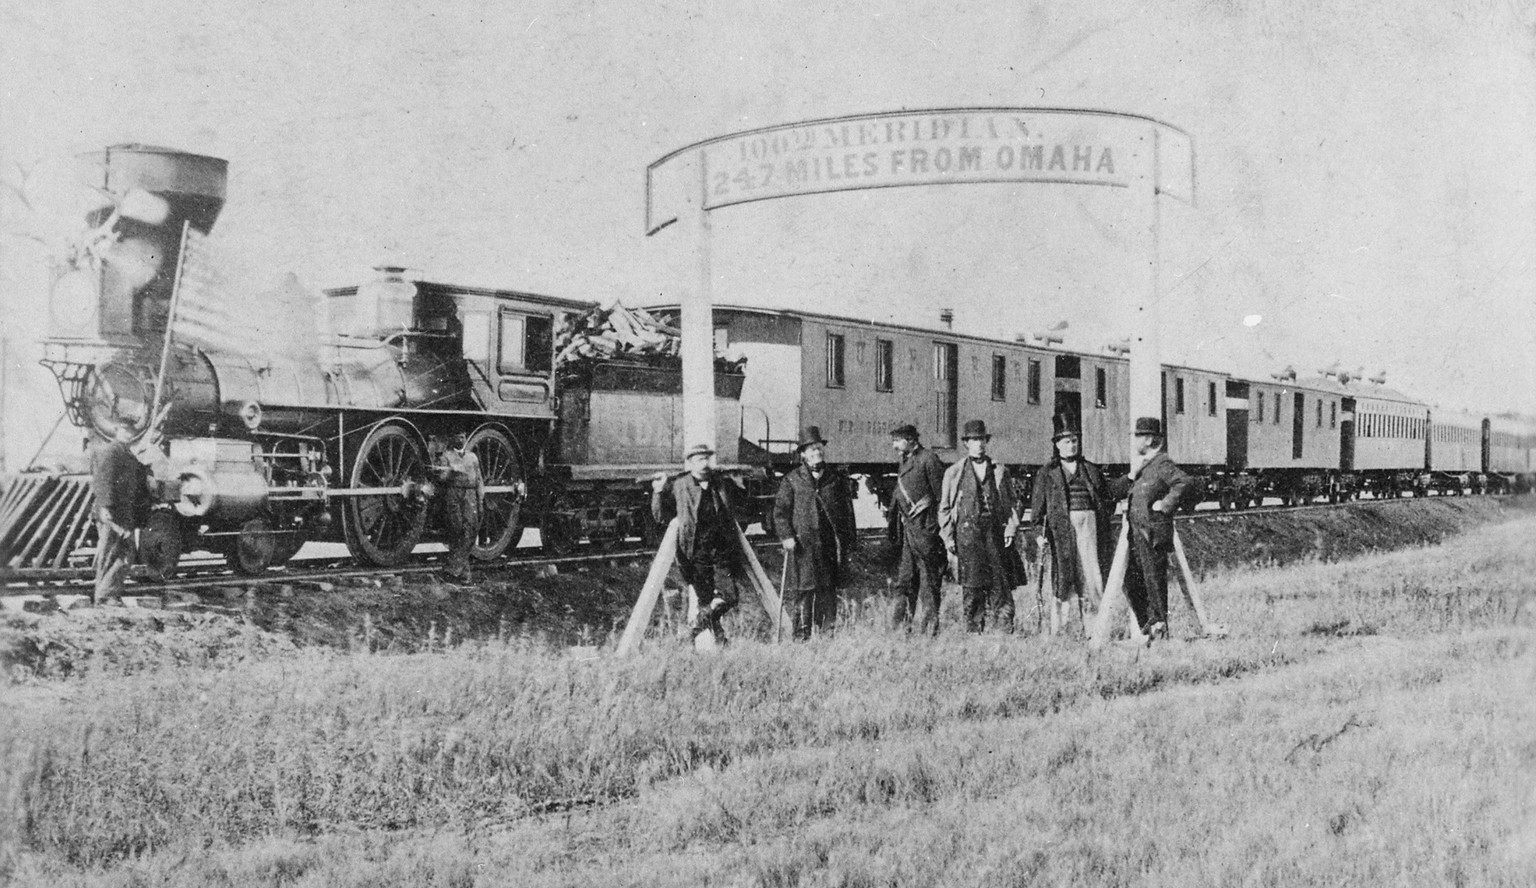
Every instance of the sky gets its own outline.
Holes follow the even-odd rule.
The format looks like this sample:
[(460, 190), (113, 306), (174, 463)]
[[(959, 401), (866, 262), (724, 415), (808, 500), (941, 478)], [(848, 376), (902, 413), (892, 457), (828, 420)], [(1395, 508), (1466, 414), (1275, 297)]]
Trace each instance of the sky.
[[(0, 182), (39, 181), (69, 155), (131, 140), (216, 155), (230, 161), (229, 200), (215, 230), (231, 252), (273, 280), (290, 270), (313, 289), (357, 282), (381, 259), (405, 262), (427, 279), (632, 304), (674, 299), (697, 278), (687, 240), (672, 229), (645, 236), (645, 166), (682, 146), (747, 129), (850, 114), (951, 107), (1074, 107), (1148, 115), (1190, 132), (1196, 148), (1196, 204), (1165, 200), (1161, 218), (1161, 340), (1164, 360), (1263, 378), (1291, 364), (1304, 376), (1339, 361), (1437, 405), (1536, 412), (1536, 2), (1180, 0), (1131, 11), (1114, 2), (837, 3), (590, 3), (181, 2), (0, 2)], [(1109, 189), (1029, 184), (885, 188), (726, 206), (711, 213), (713, 291), (717, 301), (812, 309), (930, 327), (951, 307), (956, 331), (1009, 338), (1066, 321), (1065, 346), (1094, 351), (1132, 331), (1127, 307), (1148, 261), (1134, 206)], [(0, 315), (7, 370), (2, 422), (7, 468), (27, 460), (61, 408), (51, 376), (35, 364), (44, 313), (45, 258), (28, 239), (0, 235)], [(7, 194), (0, 202), (0, 230), (14, 232), (40, 223)]]

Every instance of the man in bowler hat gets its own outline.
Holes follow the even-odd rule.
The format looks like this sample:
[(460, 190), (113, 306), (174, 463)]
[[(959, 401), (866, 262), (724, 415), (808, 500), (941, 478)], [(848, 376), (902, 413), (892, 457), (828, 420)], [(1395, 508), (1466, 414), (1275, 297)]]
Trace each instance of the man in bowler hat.
[(726, 643), (721, 617), (737, 605), (739, 599), (736, 580), (742, 573), (742, 554), (735, 524), (735, 505), (739, 488), (734, 482), (715, 473), (712, 462), (714, 449), (700, 443), (689, 448), (685, 455), (685, 472), (671, 477), (659, 476), (653, 481), (652, 512), (656, 521), (665, 528), (675, 516), (679, 521), (676, 562), (683, 580), (693, 588), (698, 608), (691, 635), (694, 639), (707, 630), (712, 631), (717, 642)]
[(1125, 580), (1125, 592), (1142, 633), (1150, 638), (1167, 638), (1167, 557), (1173, 550), (1173, 517), (1181, 501), (1190, 488), (1192, 478), (1175, 464), (1164, 450), (1164, 434), (1161, 419), (1141, 416), (1134, 423), (1135, 452), (1129, 477), (1110, 482), (1111, 495), (1117, 500), (1128, 492), (1130, 497), (1126, 515), (1129, 526), (1130, 555)]
[(1042, 555), (1041, 568), (1045, 567), (1044, 554), (1049, 544), (1053, 591), (1050, 628), (1056, 634), (1075, 608), (1081, 613), (1083, 606), (1097, 609), (1113, 551), (1110, 521), (1116, 500), (1110, 497), (1101, 466), (1082, 457), (1080, 419), (1069, 413), (1053, 416), (1053, 458), (1036, 474), (1031, 499), (1031, 523), (1039, 538)]
[(837, 590), (846, 577), (848, 559), (857, 542), (849, 481), (845, 473), (828, 465), (825, 460), (826, 443), (817, 426), (807, 426), (801, 433), (796, 448), (801, 463), (780, 481), (773, 511), (774, 526), (789, 564), (784, 595), (791, 612), (794, 637), (798, 640), (809, 639), (813, 630), (820, 633), (836, 618)]
[(919, 632), (937, 635), (941, 587), (946, 558), (938, 524), (938, 503), (942, 489), (945, 466), (935, 454), (920, 444), (918, 430), (906, 423), (890, 431), (892, 446), (899, 455), (896, 482), (889, 507), (888, 540), (892, 545), (900, 544), (893, 625), (910, 629), (915, 621)]
[(954, 559), (956, 578), (962, 587), (967, 630), (982, 632), (988, 623), (1005, 632), (1012, 632), (1014, 612), (1012, 589), (1017, 575), (1010, 562), (1014, 558), (1011, 548), (1019, 520), (1006, 470), (989, 457), (986, 452), (990, 436), (983, 420), (967, 421), (961, 435), (968, 455), (948, 468), (943, 479), (940, 506), (940, 530), (950, 558)]

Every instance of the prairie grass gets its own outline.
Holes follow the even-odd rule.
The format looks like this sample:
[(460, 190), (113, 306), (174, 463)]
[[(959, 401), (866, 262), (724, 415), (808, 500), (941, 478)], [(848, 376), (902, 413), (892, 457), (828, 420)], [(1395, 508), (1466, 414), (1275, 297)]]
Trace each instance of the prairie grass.
[(1136, 884), (1141, 885), (1520, 884), (1536, 863), (1535, 645), (1532, 637), (1536, 520), (1484, 527), (1439, 547), (1210, 578), (1201, 590), (1232, 638), (1110, 650), (1090, 659), (1074, 641), (996, 636), (911, 639), (865, 624), (837, 638), (784, 648), (745, 642), (710, 658), (656, 645), (634, 660), (561, 658), (529, 646), (488, 644), (400, 658), (310, 651), (234, 671), (168, 670), (80, 683), (71, 699), (11, 708), (0, 730), (0, 796), (18, 816), (0, 819), (0, 870), (30, 884), (304, 885), (533, 884)]

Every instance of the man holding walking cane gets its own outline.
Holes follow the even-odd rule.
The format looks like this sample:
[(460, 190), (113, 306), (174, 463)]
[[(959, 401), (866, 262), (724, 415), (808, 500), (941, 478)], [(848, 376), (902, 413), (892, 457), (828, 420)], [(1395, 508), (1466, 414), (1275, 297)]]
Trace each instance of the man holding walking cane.
[(784, 550), (783, 601), (790, 609), (795, 640), (803, 640), (827, 630), (837, 611), (837, 590), (846, 578), (848, 560), (857, 543), (848, 476), (825, 463), (825, 442), (817, 426), (807, 426), (801, 433), (796, 450), (801, 464), (787, 474), (780, 483), (774, 507), (774, 527)]

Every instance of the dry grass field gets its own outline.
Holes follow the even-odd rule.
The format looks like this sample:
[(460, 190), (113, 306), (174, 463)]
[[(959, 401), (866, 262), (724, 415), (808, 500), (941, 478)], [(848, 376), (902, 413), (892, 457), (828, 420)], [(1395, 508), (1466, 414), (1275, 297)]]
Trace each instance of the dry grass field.
[(1527, 512), (1430, 546), (1278, 568), (1213, 571), (1202, 586), (1208, 607), (1232, 635), (1086, 654), (1080, 642), (1027, 635), (909, 639), (868, 622), (802, 646), (740, 642), (712, 657), (656, 642), (628, 661), (589, 648), (569, 655), (529, 641), (475, 641), (403, 656), (313, 647), (254, 650), (249, 658), (9, 685), (0, 729), (0, 873), (20, 885), (144, 886), (921, 885), (1531, 885), (1536, 866), (1536, 519)]

